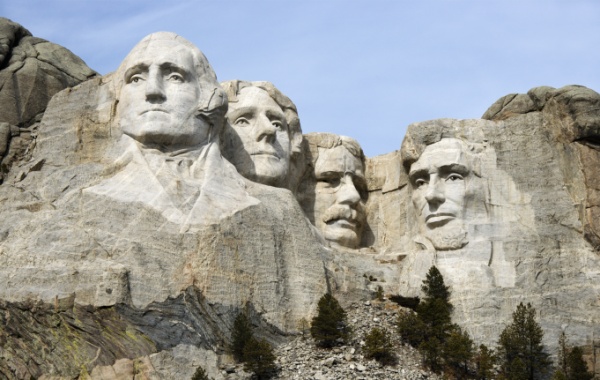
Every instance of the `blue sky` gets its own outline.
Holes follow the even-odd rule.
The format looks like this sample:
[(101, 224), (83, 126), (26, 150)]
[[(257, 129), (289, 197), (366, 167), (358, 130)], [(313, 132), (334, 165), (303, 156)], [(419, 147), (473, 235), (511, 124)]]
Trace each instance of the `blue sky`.
[(359, 141), (369, 157), (398, 150), (409, 123), (444, 117), (459, 118), (477, 118), (501, 96), (543, 85), (557, 87), (579, 83), (600, 92), (600, 2), (593, 0), (445, 0), (364, 0), (269, 0), (158, 1), (152, 0), (39, 0), (0, 1), (0, 15), (22, 24), (35, 35), (66, 47), (82, 58), (92, 68), (102, 74), (113, 72), (131, 48), (144, 36), (155, 31), (173, 31), (195, 43), (207, 56), (220, 79), (269, 80), (297, 104), (304, 133), (322, 131), (352, 136)]

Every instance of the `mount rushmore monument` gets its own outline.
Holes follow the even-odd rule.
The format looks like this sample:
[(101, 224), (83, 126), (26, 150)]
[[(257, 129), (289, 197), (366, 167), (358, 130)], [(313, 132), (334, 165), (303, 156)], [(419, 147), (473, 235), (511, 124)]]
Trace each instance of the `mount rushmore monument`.
[(302, 322), (314, 316), (320, 296), (330, 291), (343, 302), (368, 299), (379, 286), (389, 295), (419, 296), (427, 269), (436, 264), (452, 292), (453, 318), (479, 343), (493, 345), (519, 302), (530, 302), (536, 309), (546, 345), (554, 354), (560, 332), (568, 334), (571, 343), (585, 347), (586, 358), (600, 371), (600, 142), (600, 94), (581, 86), (537, 87), (524, 94), (510, 94), (499, 99), (477, 120), (442, 119), (412, 123), (398, 151), (366, 158), (357, 140), (327, 133), (302, 134), (299, 109), (273, 83), (242, 80), (221, 82), (200, 49), (176, 34), (163, 32), (148, 35), (133, 48), (115, 72), (101, 77), (67, 49), (32, 36), (24, 27), (0, 18), (0, 146), (2, 183), (0, 187), (0, 374), (9, 379), (78, 378), (83, 367), (92, 379), (118, 378), (121, 359), (134, 359), (168, 379), (180, 373), (189, 378), (199, 364), (212, 371), (228, 353), (227, 345), (235, 316), (243, 309), (266, 338), (275, 344), (298, 332)]

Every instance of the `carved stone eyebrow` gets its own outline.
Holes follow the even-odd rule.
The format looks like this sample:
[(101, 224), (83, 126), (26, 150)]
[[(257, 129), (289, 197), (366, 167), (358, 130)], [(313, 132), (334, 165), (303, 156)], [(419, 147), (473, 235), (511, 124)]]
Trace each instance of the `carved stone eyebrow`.
[(242, 106), (244, 107), (239, 107), (233, 108), (233, 107), (229, 110), (230, 115), (237, 116), (235, 117), (242, 115), (253, 115), (255, 111), (255, 107), (251, 106)]
[(460, 174), (464, 176), (469, 175), (470, 171), (465, 165), (456, 163), (450, 163), (452, 164), (443, 165), (439, 167), (438, 171), (443, 174), (456, 173)]
[(144, 63), (139, 63), (132, 66), (125, 71), (124, 78), (125, 82), (128, 83), (131, 76), (147, 71), (148, 71), (149, 65), (148, 65)]
[(161, 72), (162, 71), (176, 72), (182, 75), (187, 79), (188, 79), (191, 74), (188, 70), (174, 63), (170, 62), (165, 62), (160, 65)]
[(412, 182), (413, 181), (418, 178), (429, 177), (429, 172), (427, 168), (418, 168), (415, 170), (411, 170), (409, 173), (409, 178)]

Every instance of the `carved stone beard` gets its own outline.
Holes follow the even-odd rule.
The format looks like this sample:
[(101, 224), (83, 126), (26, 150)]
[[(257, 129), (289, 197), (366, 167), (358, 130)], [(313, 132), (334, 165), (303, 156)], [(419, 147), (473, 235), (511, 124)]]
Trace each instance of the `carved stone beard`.
[(467, 245), (469, 241), (468, 238), (468, 233), (463, 223), (452, 223), (433, 229), (425, 229), (423, 236), (429, 240), (435, 249), (438, 251), (457, 250)]

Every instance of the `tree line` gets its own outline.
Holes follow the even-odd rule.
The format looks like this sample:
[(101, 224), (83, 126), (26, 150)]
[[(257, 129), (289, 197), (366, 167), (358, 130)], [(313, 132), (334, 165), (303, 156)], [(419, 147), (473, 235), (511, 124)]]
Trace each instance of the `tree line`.
[[(444, 373), (446, 378), (457, 379), (535, 380), (552, 378), (552, 380), (594, 380), (594, 374), (588, 370), (581, 347), (570, 347), (564, 332), (559, 339), (558, 363), (554, 368), (542, 341), (544, 333), (535, 319), (536, 311), (531, 304), (520, 303), (512, 315), (512, 321), (500, 334), (497, 347), (493, 349), (483, 344), (477, 346), (467, 332), (451, 320), (453, 307), (450, 301), (450, 291), (438, 269), (434, 265), (428, 272), (422, 286), (424, 297), (412, 311), (400, 312), (396, 322), (397, 330), (402, 342), (416, 348), (421, 353), (423, 365), (435, 373)], [(277, 369), (272, 346), (264, 339), (255, 339), (250, 321), (244, 313), (240, 313), (234, 321), (230, 350), (234, 358), (258, 379), (267, 379), (276, 375)], [(311, 321), (310, 333), (318, 348), (327, 349), (348, 343), (353, 333), (344, 310), (334, 296), (327, 292), (318, 302), (317, 313)], [(365, 335), (362, 350), (365, 358), (376, 360), (382, 365), (392, 365), (397, 362), (389, 332), (379, 327), (374, 327)], [(203, 369), (199, 367), (192, 380), (210, 380)], [(383, 296), (380, 289), (376, 297), (381, 300)]]

